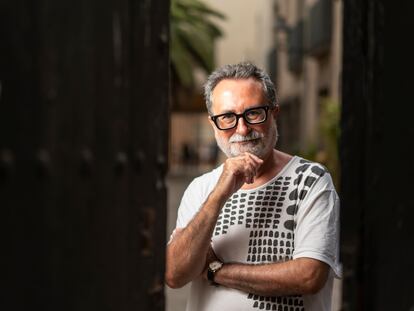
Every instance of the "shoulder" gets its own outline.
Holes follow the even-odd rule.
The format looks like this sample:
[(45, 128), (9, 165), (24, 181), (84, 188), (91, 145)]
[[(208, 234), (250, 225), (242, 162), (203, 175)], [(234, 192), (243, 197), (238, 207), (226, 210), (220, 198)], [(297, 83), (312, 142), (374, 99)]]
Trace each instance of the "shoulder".
[(329, 175), (329, 173), (326, 167), (319, 163), (308, 160), (303, 158), (299, 156), (294, 156), (295, 160), (296, 167), (295, 172), (299, 174), (302, 173), (313, 174), (317, 176), (324, 176), (327, 172)]
[(183, 196), (178, 210), (177, 223), (177, 227), (181, 228), (186, 226), (205, 201), (208, 196), (213, 189), (217, 182), (222, 170), (222, 167), (219, 167), (211, 171), (193, 179), (185, 191)]
[(320, 190), (335, 190), (332, 180), (331, 176), (327, 168), (323, 165), (317, 162), (311, 161), (295, 155), (291, 173), (294, 177), (294, 184), (300, 186), (306, 187), (308, 189), (312, 188), (316, 188)]
[(223, 168), (223, 165), (220, 165), (220, 166), (214, 169), (195, 178), (192, 181), (189, 185), (187, 189), (187, 191), (205, 193), (208, 195), (217, 183)]

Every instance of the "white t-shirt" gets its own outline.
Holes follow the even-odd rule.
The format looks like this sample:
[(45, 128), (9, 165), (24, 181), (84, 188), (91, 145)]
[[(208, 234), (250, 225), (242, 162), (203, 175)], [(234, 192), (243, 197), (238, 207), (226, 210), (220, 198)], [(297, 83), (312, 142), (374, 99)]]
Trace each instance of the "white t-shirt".
[[(231, 311), (254, 310), (323, 311), (331, 309), (333, 277), (342, 277), (338, 258), (339, 250), (339, 199), (333, 185), (330, 175), (323, 166), (295, 156), (277, 175), (266, 183), (254, 189), (240, 190), (233, 194), (224, 205), (218, 218), (212, 238), (212, 246), (218, 258), (225, 262), (235, 262), (253, 264), (273, 263), (303, 257), (310, 257), (327, 263), (331, 268), (328, 279), (324, 287), (315, 295), (280, 297), (264, 297), (221, 286), (212, 286), (200, 277), (192, 282), (186, 311)], [(194, 216), (205, 201), (217, 182), (222, 170), (222, 165), (212, 171), (194, 179), (185, 192), (178, 211), (177, 228), (184, 228)]]

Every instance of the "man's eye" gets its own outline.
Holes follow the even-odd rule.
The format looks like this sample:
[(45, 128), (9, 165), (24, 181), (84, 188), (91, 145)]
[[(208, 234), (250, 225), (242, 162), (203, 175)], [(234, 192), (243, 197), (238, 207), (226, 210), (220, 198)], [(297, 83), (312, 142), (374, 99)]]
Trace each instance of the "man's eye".
[(251, 118), (254, 117), (252, 118), (259, 116), (261, 114), (259, 110), (252, 110), (247, 112), (247, 117)]
[(232, 114), (225, 114), (224, 116), (223, 114), (220, 118), (223, 120), (233, 119), (234, 117), (234, 115)]

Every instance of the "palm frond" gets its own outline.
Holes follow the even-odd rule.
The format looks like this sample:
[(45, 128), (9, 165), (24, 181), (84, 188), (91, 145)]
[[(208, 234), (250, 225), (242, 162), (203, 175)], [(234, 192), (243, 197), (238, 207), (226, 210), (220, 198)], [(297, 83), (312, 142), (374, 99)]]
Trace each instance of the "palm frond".
[(209, 73), (214, 67), (214, 44), (216, 39), (223, 35), (221, 30), (212, 19), (212, 17), (224, 20), (225, 16), (218, 11), (211, 8), (199, 0), (171, 0), (171, 63), (172, 69), (178, 78), (181, 84), (187, 87), (193, 85), (193, 70), (195, 65)]

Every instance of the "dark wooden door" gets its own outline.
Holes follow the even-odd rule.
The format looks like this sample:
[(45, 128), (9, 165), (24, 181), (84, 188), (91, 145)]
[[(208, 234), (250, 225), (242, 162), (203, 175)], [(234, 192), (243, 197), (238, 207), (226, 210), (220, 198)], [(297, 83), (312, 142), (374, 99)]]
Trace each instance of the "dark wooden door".
[[(381, 0), (344, 0), (343, 98), (341, 153), (342, 175), (341, 186), (341, 210), (342, 260), (344, 264), (343, 303), (343, 310), (414, 310), (414, 287), (412, 283), (414, 276), (414, 227), (411, 222), (414, 217), (414, 200), (412, 194), (414, 167), (412, 160), (414, 156), (414, 129), (412, 125), (412, 79), (408, 64), (412, 57), (411, 51), (407, 53), (407, 45), (403, 38), (408, 29), (412, 29), (411, 10), (408, 9), (408, 1), (387, 5), (388, 9), (394, 8), (397, 14), (387, 19), (387, 33), (385, 29), (385, 1)], [(385, 33), (390, 34), (387, 38), (387, 66), (385, 66)], [(393, 10), (387, 10), (388, 15)]]
[(11, 0), (0, 2), (0, 181), (2, 291), (0, 310), (164, 310), (163, 282), (164, 264), (166, 190), (164, 180), (167, 162), (168, 124), (168, 65), (169, 1), (153, 0), (138, 1), (114, 0), (29, 1)]

